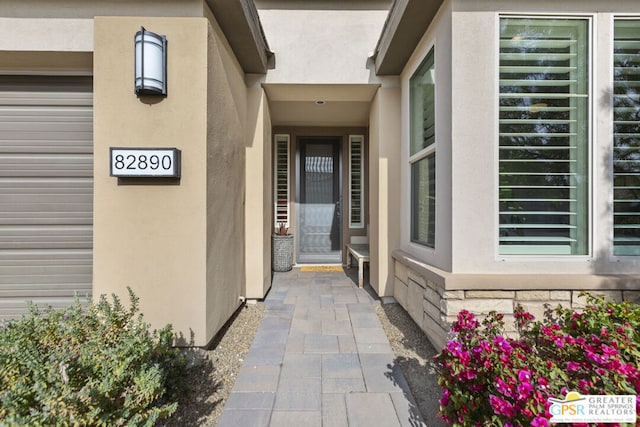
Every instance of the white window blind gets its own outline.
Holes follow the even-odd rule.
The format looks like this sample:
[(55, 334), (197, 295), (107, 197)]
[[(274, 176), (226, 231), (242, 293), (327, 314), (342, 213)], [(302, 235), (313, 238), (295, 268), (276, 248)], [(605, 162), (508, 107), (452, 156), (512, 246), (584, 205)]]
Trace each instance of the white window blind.
[(640, 255), (640, 20), (616, 20), (614, 40), (614, 139), (613, 143), (614, 215), (614, 255)]
[(433, 47), (410, 79), (410, 109), (411, 125), (409, 161), (411, 173), (410, 240), (415, 243), (432, 248), (435, 247), (436, 213), (436, 187), (435, 183), (436, 153), (435, 126), (436, 122), (435, 107), (435, 56)]
[(418, 243), (432, 248), (435, 247), (435, 209), (436, 205), (435, 190), (435, 180), (436, 158), (435, 151), (413, 164), (411, 170), (412, 199), (411, 222), (413, 226), (411, 238), (413, 242)]
[(429, 147), (435, 143), (435, 81), (434, 50), (432, 49), (418, 69), (410, 79), (411, 115), (411, 137), (410, 156), (417, 155), (420, 151)]
[(289, 208), (290, 203), (289, 196), (290, 191), (289, 178), (290, 160), (289, 135), (275, 135), (274, 166), (274, 220), (276, 229), (279, 225), (284, 223), (285, 227), (290, 227), (289, 218), (290, 213)]
[(500, 29), (499, 161), (499, 241), (501, 254), (557, 255), (588, 254), (588, 162), (589, 158), (588, 111), (588, 21), (583, 19), (550, 19), (502, 18)]
[(364, 166), (363, 145), (364, 137), (361, 135), (350, 135), (349, 140), (350, 194), (350, 205), (349, 218), (350, 228), (364, 228), (364, 213), (363, 209), (364, 191), (364, 181), (363, 170)]

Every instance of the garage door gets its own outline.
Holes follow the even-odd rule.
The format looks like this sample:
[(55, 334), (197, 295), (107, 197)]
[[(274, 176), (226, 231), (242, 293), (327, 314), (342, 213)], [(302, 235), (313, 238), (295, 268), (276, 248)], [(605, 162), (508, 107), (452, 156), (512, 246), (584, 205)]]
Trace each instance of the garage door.
[(16, 317), (25, 312), (27, 299), (39, 305), (49, 305), (59, 308), (71, 304), (76, 293), (83, 298), (91, 294), (92, 269), (93, 163), (92, 110), (92, 78), (82, 77), (18, 77), (0, 76), (0, 318)]

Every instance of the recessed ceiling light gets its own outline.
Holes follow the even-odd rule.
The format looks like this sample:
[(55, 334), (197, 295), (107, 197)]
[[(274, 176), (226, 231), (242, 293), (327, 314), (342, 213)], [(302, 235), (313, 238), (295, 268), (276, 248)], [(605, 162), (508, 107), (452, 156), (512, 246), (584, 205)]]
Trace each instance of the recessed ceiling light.
[(323, 100), (316, 100), (315, 103), (317, 105), (323, 105), (327, 102)]

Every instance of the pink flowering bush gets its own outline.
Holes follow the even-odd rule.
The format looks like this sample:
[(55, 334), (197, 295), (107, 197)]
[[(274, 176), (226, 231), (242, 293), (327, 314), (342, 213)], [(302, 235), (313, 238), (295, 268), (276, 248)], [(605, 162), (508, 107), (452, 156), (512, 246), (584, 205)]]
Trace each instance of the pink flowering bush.
[[(580, 313), (560, 307), (556, 309), (557, 319), (553, 321), (535, 321), (534, 317), (520, 307), (514, 312), (518, 338), (505, 338), (503, 315), (492, 312), (481, 323), (468, 311), (461, 311), (451, 330), (455, 336), (435, 359), (441, 370), (438, 381), (443, 390), (440, 406), (440, 417), (456, 426), (528, 426), (541, 427), (549, 425), (549, 397), (563, 398), (569, 390), (584, 394), (627, 394), (640, 395), (640, 306), (626, 302), (620, 303), (605, 302), (602, 297), (587, 294), (587, 307)], [(640, 414), (640, 399), (636, 406)]]

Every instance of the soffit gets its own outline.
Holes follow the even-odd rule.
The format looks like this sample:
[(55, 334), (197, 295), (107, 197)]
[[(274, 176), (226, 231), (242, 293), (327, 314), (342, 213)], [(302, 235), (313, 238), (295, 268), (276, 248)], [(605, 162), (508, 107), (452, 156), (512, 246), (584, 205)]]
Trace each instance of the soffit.
[(273, 54), (270, 51), (260, 23), (257, 11), (253, 0), (206, 0), (237, 58), (244, 72), (252, 74), (266, 74), (268, 67), (269, 56)]
[(333, 85), (313, 84), (264, 84), (263, 86), (269, 102), (269, 109), (273, 126), (368, 126), (370, 105), (380, 85), (360, 84), (337, 84)]
[(258, 9), (272, 9), (295, 10), (389, 10), (393, 0), (254, 0)]
[(381, 75), (399, 75), (438, 11), (444, 0), (396, 0), (391, 9), (377, 45), (375, 58), (376, 74)]

